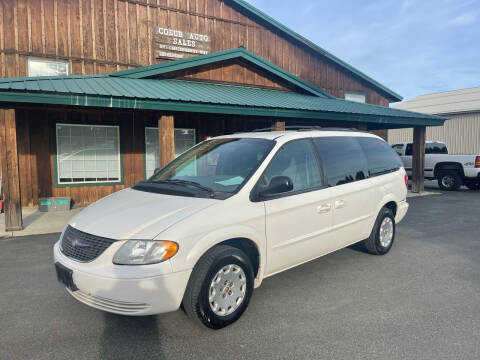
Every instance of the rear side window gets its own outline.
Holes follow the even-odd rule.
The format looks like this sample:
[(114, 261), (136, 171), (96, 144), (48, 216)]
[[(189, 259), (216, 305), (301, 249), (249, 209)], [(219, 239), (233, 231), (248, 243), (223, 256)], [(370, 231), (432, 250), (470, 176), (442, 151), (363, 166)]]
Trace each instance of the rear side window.
[(445, 144), (441, 143), (427, 143), (426, 146), (425, 150), (425, 154), (448, 154), (447, 148)]
[(359, 143), (355, 137), (320, 137), (313, 139), (323, 163), (323, 167), (327, 180), (328, 186), (333, 186), (340, 185), (356, 181), (362, 180), (368, 177), (368, 167), (367, 160)]
[(367, 159), (369, 176), (376, 176), (398, 170), (403, 166), (402, 162), (397, 153), (385, 142), (377, 138), (363, 137), (359, 137), (358, 140), (364, 152)]

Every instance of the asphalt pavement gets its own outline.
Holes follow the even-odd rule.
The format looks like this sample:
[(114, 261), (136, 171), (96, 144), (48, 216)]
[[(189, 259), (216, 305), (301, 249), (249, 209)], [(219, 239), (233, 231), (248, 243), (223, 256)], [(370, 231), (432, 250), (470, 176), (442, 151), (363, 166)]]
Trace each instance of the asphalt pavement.
[(127, 317), (109, 314), (87, 307), (74, 299), (56, 282), (51, 249), (59, 234), (52, 234), (4, 239), (0, 240), (0, 359), (292, 359), (480, 359), (480, 192), (464, 191), (408, 199), (411, 207), (404, 221), (397, 226), (396, 238), (392, 251), (386, 256), (371, 256), (355, 245), (267, 279), (255, 291), (249, 307), (241, 319), (230, 327), (215, 332), (190, 321), (182, 311), (150, 317)]

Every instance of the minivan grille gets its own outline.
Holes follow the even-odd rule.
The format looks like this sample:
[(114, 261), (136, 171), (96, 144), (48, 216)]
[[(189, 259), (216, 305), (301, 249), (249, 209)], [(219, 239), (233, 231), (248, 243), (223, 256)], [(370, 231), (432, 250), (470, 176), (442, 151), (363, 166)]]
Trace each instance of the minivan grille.
[(89, 262), (95, 259), (105, 251), (115, 240), (101, 237), (89, 234), (76, 229), (69, 225), (68, 226), (63, 235), (61, 243), (61, 251), (67, 256), (75, 260), (83, 262)]

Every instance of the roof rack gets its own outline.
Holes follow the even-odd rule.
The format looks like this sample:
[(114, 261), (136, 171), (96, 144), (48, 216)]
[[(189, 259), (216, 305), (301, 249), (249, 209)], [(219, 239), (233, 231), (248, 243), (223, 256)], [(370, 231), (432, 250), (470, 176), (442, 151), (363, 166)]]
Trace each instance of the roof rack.
[(287, 130), (308, 131), (314, 130), (329, 131), (359, 131), (358, 129), (354, 128), (331, 127), (311, 126), (299, 126), (291, 125), (293, 126), (275, 127), (276, 126), (266, 128), (256, 129), (251, 132), (261, 132), (272, 131)]

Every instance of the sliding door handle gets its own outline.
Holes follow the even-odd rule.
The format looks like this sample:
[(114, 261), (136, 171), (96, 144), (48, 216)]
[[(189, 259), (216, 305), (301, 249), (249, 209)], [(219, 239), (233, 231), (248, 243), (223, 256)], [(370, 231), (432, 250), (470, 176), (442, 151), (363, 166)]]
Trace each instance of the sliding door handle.
[(339, 209), (344, 207), (346, 204), (347, 203), (343, 200), (339, 200), (335, 201), (335, 209)]
[(329, 204), (323, 204), (317, 207), (317, 212), (320, 214), (324, 213), (328, 213), (331, 209), (331, 205)]

